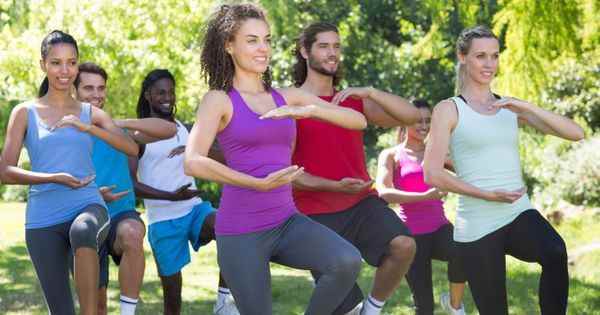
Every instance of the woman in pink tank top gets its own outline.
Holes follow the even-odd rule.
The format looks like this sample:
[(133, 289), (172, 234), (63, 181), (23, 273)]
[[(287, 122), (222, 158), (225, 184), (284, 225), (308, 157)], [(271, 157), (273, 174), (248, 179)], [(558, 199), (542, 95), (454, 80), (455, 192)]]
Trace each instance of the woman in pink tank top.
[(442, 198), (446, 193), (438, 190), (427, 185), (424, 180), (422, 164), (425, 146), (425, 140), (429, 132), (431, 116), (431, 112), (428, 102), (417, 100), (412, 103), (420, 110), (422, 120), (418, 123), (398, 131), (398, 145), (383, 151), (379, 157), (376, 184), (380, 197), (391, 203), (395, 203), (400, 205), (401, 216), (413, 234), (417, 245), (417, 252), (406, 278), (413, 295), (417, 315), (433, 314), (433, 303), (432, 268), (431, 263), (432, 259), (448, 261), (448, 278), (450, 282), (450, 294), (445, 293), (439, 298), (443, 308), (451, 314), (464, 314), (464, 308), (462, 302), (465, 284), (465, 277), (455, 257), (453, 247), (453, 226), (445, 217)]
[[(268, 315), (272, 314), (269, 262), (274, 262), (295, 268), (309, 270), (321, 276), (317, 282), (305, 314), (331, 314), (351, 289), (360, 269), (361, 260), (359, 251), (334, 232), (297, 212), (292, 196), (291, 183), (303, 170), (291, 164), (291, 154), (295, 136), (295, 118), (317, 118), (350, 129), (362, 129), (367, 125), (364, 116), (353, 110), (332, 105), (311, 94), (295, 88), (275, 89), (270, 86), (271, 35), (269, 25), (262, 10), (253, 4), (221, 5), (208, 21), (201, 57), (202, 72), (211, 89), (202, 100), (196, 116), (196, 121), (187, 142), (184, 165), (186, 174), (224, 184), (221, 201), (217, 214), (216, 233), (219, 266), (242, 315)], [(226, 165), (206, 156), (215, 138), (224, 154)]]

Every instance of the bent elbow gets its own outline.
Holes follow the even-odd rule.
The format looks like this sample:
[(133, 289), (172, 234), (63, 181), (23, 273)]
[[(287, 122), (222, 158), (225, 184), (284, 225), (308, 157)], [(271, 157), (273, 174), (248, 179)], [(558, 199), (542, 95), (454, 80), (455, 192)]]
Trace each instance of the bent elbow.
[(135, 144), (133, 144), (128, 146), (127, 153), (125, 153), (129, 156), (133, 157), (137, 157), (139, 153), (139, 147)]
[(382, 199), (387, 203), (389, 204), (394, 202), (391, 199), (389, 194), (384, 190), (377, 190), (378, 194), (378, 197)]
[(580, 141), (584, 139), (585, 137), (585, 133), (583, 129), (582, 128), (578, 128), (578, 129), (574, 135), (573, 136), (572, 141)]
[(187, 176), (194, 176), (192, 169), (192, 162), (188, 157), (184, 157), (183, 167), (184, 169), (184, 174)]
[(366, 119), (362, 114), (360, 118), (360, 119), (357, 125), (357, 130), (362, 130), (366, 129), (368, 124)]
[(432, 187), (438, 187), (439, 185), (440, 172), (435, 170), (429, 170), (425, 169), (424, 174), (424, 180), (426, 184)]

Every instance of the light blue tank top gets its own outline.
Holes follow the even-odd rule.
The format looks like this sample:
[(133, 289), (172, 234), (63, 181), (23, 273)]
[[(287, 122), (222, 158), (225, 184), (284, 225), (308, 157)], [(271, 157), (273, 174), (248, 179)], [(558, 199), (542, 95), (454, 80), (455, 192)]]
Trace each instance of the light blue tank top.
[(120, 213), (127, 211), (135, 211), (135, 198), (133, 186), (129, 171), (128, 158), (125, 154), (117, 150), (104, 141), (96, 137), (92, 137), (93, 141), (93, 153), (92, 157), (94, 166), (96, 171), (96, 176), (95, 181), (98, 187), (116, 185), (112, 192), (116, 193), (129, 190), (129, 193), (120, 199), (107, 204), (110, 217), (113, 218)]
[[(95, 174), (92, 159), (92, 137), (88, 134), (80, 131), (73, 127), (62, 127), (52, 131), (40, 118), (33, 102), (27, 105), (28, 111), (28, 124), (24, 144), (27, 149), (30, 158), (32, 171), (46, 173), (56, 173), (63, 172), (68, 173), (78, 178), (82, 178)], [(25, 225), (27, 229), (42, 228), (66, 222), (75, 218), (85, 206), (93, 204), (105, 205), (94, 181), (87, 186), (75, 189), (62, 185), (53, 183), (30, 185), (26, 214), (26, 221)], [(85, 123), (91, 123), (91, 105), (87, 103), (82, 103), (80, 116), (80, 120)]]
[[(480, 189), (489, 191), (498, 189), (513, 190), (525, 187), (521, 171), (519, 152), (517, 115), (509, 110), (502, 109), (494, 115), (484, 115), (475, 111), (470, 107), (459, 97), (452, 97), (458, 111), (458, 122), (451, 135), (450, 144), (450, 151), (457, 176), (462, 180)], [(469, 242), (477, 240), (512, 222), (523, 211), (533, 208), (526, 193), (518, 200), (511, 204), (507, 203), (493, 202), (462, 195), (459, 196), (458, 206), (454, 232), (454, 239), (459, 242)]]

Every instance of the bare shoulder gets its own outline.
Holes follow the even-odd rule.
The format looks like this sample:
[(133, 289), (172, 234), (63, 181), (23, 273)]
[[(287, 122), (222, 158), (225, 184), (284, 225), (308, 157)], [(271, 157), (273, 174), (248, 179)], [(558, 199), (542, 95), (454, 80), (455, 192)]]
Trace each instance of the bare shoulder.
[(455, 102), (450, 99), (446, 99), (441, 101), (433, 108), (432, 119), (434, 119), (438, 122), (444, 122), (453, 126), (457, 123), (458, 117), (458, 113)]
[(221, 90), (210, 90), (206, 93), (205, 93), (200, 103), (199, 109), (203, 107), (206, 109), (210, 108), (211, 109), (219, 109), (223, 110), (230, 106), (231, 109), (231, 102), (226, 92)]
[(296, 105), (302, 103), (301, 100), (302, 99), (308, 95), (309, 93), (299, 88), (293, 87), (285, 87), (283, 88), (274, 88), (274, 90), (281, 94), (289, 105)]
[(397, 149), (397, 146), (392, 146), (394, 147), (387, 148), (381, 151), (379, 155), (379, 159), (382, 160), (388, 160), (392, 157), (393, 157)]
[(31, 104), (31, 102), (24, 102), (17, 105), (12, 109), (11, 114), (11, 118), (12, 116), (14, 120), (15, 119), (20, 122), (27, 122), (28, 109)]

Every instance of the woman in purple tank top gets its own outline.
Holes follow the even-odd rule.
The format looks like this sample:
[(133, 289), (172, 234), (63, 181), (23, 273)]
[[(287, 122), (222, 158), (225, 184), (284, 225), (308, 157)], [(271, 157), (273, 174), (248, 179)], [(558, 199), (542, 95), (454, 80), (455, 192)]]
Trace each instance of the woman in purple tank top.
[[(276, 89), (271, 87), (269, 64), (271, 54), (269, 25), (262, 10), (251, 4), (221, 6), (208, 21), (201, 58), (202, 71), (211, 89), (202, 99), (186, 148), (185, 157), (186, 174), (224, 184), (216, 225), (216, 234), (219, 264), (225, 280), (229, 285), (241, 315), (268, 315), (272, 313), (269, 262), (271, 261), (295, 268), (308, 270), (322, 275), (317, 283), (305, 314), (331, 314), (350, 290), (359, 272), (361, 261), (359, 252), (349, 243), (330, 230), (298, 213), (293, 201), (290, 182), (303, 171), (290, 163), (295, 135), (295, 119), (318, 118), (346, 128), (361, 129), (367, 125), (364, 117), (356, 111), (335, 106), (296, 88)], [(206, 155), (216, 137), (225, 157), (227, 166), (211, 159)]]
[[(427, 185), (424, 180), (422, 164), (426, 138), (430, 129), (431, 114), (430, 105), (425, 101), (417, 100), (412, 103), (419, 109), (422, 118), (420, 122), (408, 127), (399, 129), (398, 134), (398, 145), (383, 151), (379, 156), (376, 183), (379, 194), (386, 202), (400, 204), (403, 219), (415, 237), (418, 249), (411, 267), (406, 276), (408, 283), (413, 295), (417, 315), (432, 315), (434, 311), (431, 259), (448, 261), (448, 279), (450, 283), (450, 294), (444, 293), (440, 298), (440, 302), (443, 308), (451, 314), (465, 314), (462, 301), (465, 285), (465, 276), (456, 258), (453, 248), (453, 226), (445, 217), (442, 198), (446, 193)], [(447, 166), (452, 167), (449, 161)]]

